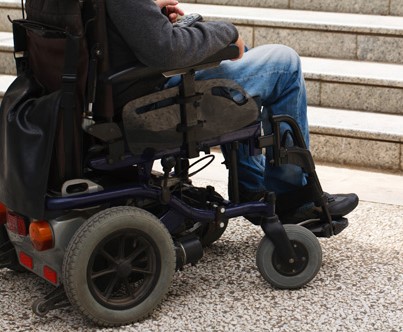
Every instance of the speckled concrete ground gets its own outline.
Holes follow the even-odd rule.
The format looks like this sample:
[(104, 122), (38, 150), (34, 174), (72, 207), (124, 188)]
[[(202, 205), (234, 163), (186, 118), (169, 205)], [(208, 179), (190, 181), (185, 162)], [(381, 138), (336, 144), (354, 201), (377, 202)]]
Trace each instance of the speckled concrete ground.
[[(349, 215), (350, 225), (344, 232), (333, 238), (320, 240), (323, 251), (323, 265), (315, 279), (302, 289), (292, 291), (272, 289), (261, 277), (255, 264), (255, 252), (263, 232), (257, 227), (249, 224), (242, 218), (233, 219), (222, 238), (206, 250), (204, 257), (196, 267), (186, 266), (184, 271), (176, 273), (174, 281), (166, 299), (149, 318), (141, 322), (118, 329), (101, 329), (105, 331), (286, 331), (367, 331), (398, 332), (403, 331), (403, 206), (366, 202), (362, 202), (354, 212)], [(32, 300), (45, 294), (52, 289), (43, 281), (29, 273), (16, 273), (5, 269), (0, 271), (0, 331), (93, 331), (102, 330), (92, 325), (71, 307), (50, 312), (44, 319), (32, 314), (31, 307)], [(223, 192), (226, 185), (216, 182), (216, 189)]]

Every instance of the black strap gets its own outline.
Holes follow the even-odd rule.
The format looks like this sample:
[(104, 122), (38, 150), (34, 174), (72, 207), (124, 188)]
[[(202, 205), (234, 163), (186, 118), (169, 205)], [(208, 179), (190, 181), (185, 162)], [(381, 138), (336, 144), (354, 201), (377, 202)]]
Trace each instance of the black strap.
[(75, 159), (74, 156), (75, 152), (74, 147), (74, 139), (73, 135), (74, 131), (76, 109), (77, 107), (76, 102), (77, 98), (76, 94), (77, 80), (77, 71), (79, 59), (80, 43), (80, 37), (67, 34), (65, 54), (65, 60), (62, 78), (61, 97), (61, 109), (63, 120), (63, 131), (65, 163), (65, 177), (70, 179), (73, 174), (74, 170), (73, 164)]

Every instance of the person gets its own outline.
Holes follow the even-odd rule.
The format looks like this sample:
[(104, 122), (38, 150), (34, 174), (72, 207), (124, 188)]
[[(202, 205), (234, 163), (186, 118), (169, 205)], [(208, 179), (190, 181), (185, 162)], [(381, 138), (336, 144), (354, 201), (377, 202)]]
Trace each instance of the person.
[[(230, 79), (239, 84), (250, 96), (259, 96), (262, 103), (261, 119), (263, 131), (268, 134), (270, 130), (269, 115), (285, 114), (293, 117), (299, 125), (307, 146), (309, 147), (309, 132), (307, 116), (307, 105), (305, 84), (299, 56), (295, 51), (285, 45), (264, 45), (253, 48), (244, 53), (245, 44), (236, 27), (232, 23), (218, 21), (208, 22), (199, 22), (190, 27), (174, 27), (173, 23), (185, 13), (179, 8), (177, 0), (106, 0), (107, 24), (111, 66), (116, 67), (132, 63), (135, 59), (148, 66), (166, 69), (179, 68), (193, 65), (212, 55), (232, 43), (236, 44), (240, 50), (238, 58), (221, 62), (220, 66), (196, 72), (196, 80), (217, 79)], [(282, 221), (295, 223), (317, 217), (320, 209), (311, 202), (306, 202), (304, 189), (306, 184), (306, 177), (301, 168), (294, 165), (284, 165), (277, 167), (267, 164), (265, 155), (250, 156), (247, 147), (241, 145), (238, 157), (240, 196), (242, 202), (257, 200), (262, 197), (265, 191), (272, 191), (289, 205), (286, 209), (282, 208)], [(351, 212), (358, 204), (358, 195), (352, 194), (327, 194), (329, 210), (333, 218), (339, 218)], [(179, 80), (175, 77), (168, 80), (163, 87), (168, 88), (178, 84)], [(284, 133), (287, 128), (280, 128)]]

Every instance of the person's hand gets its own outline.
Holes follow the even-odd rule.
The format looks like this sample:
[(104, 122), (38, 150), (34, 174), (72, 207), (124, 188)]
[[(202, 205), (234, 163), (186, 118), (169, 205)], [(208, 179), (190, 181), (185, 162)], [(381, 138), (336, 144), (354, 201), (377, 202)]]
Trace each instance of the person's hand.
[(239, 56), (236, 58), (232, 59), (232, 61), (235, 61), (242, 58), (244, 54), (245, 50), (245, 44), (240, 35), (235, 43), (235, 44), (239, 49)]
[(166, 8), (166, 14), (169, 19), (172, 23), (176, 22), (178, 18), (178, 16), (182, 16), (184, 15), (184, 11), (177, 6), (178, 5), (178, 1), (174, 0), (155, 0), (156, 4), (158, 5), (160, 9)]

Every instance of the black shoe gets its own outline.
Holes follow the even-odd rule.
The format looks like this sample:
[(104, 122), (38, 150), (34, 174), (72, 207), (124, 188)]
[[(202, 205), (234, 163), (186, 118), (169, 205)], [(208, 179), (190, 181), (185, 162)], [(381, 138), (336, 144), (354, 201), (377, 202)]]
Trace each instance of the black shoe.
[[(357, 207), (359, 200), (358, 196), (352, 193), (350, 194), (336, 194), (332, 195), (324, 192), (328, 202), (328, 207), (330, 214), (333, 219), (338, 219), (346, 215), (351, 212)], [(283, 223), (299, 223), (306, 220), (312, 219), (316, 219), (321, 217), (322, 209), (316, 206), (312, 203), (309, 203), (302, 206), (291, 212), (286, 212), (279, 215), (280, 221)]]
[(359, 202), (359, 199), (357, 195), (353, 193), (347, 194), (336, 194), (332, 195), (325, 192), (324, 194), (327, 198), (328, 204), (328, 208), (331, 216), (337, 219), (346, 215), (353, 211), (357, 206)]
[[(276, 210), (281, 222), (284, 223), (299, 223), (306, 220), (320, 218), (322, 209), (316, 206), (312, 202), (304, 204), (297, 208), (293, 207), (292, 204), (299, 200), (299, 196), (294, 197), (289, 195), (282, 199), (280, 210), (276, 205)], [(359, 202), (359, 199), (357, 195), (353, 193), (347, 194), (331, 194), (323, 192), (327, 199), (328, 207), (330, 214), (333, 219), (338, 219), (353, 211), (357, 206)], [(265, 192), (250, 192), (244, 190), (240, 192), (240, 201), (241, 203), (245, 202), (256, 201), (263, 199)], [(256, 216), (244, 216), (249, 220), (255, 223)], [(291, 199), (294, 201), (287, 204), (287, 198)], [(284, 209), (284, 205), (288, 205), (291, 209)], [(309, 195), (308, 191), (305, 195)], [(301, 196), (301, 193), (296, 194)]]

